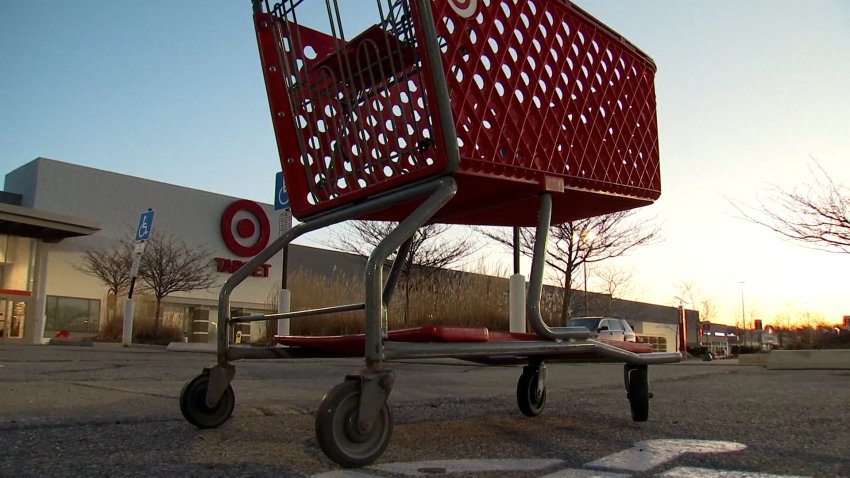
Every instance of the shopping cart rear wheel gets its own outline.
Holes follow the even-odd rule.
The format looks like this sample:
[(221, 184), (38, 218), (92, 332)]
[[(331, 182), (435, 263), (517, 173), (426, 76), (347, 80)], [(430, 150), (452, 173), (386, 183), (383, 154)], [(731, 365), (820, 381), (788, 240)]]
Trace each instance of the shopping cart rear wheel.
[(521, 412), (525, 415), (531, 417), (539, 415), (545, 407), (546, 399), (546, 390), (545, 386), (539, 388), (539, 369), (535, 367), (524, 367), (523, 372), (520, 376), (517, 383), (517, 402)]
[(393, 417), (389, 405), (386, 401), (376, 419), (368, 430), (362, 430), (358, 425), (358, 410), (361, 391), (360, 381), (348, 380), (331, 389), (323, 399), (315, 418), (315, 432), (320, 447), (327, 457), (344, 467), (357, 467), (369, 465), (382, 455), (388, 445), (392, 435)]
[(205, 373), (196, 377), (185, 385), (182, 390), (179, 399), (181, 412), (188, 422), (201, 429), (215, 428), (223, 424), (231, 417), (235, 404), (235, 393), (229, 384), (217, 404), (213, 408), (206, 405), (206, 395), (209, 384), (209, 375)]
[(651, 396), (649, 392), (647, 366), (633, 366), (625, 365), (627, 396), (629, 400), (632, 419), (636, 422), (644, 422), (648, 420), (649, 410), (649, 400)]

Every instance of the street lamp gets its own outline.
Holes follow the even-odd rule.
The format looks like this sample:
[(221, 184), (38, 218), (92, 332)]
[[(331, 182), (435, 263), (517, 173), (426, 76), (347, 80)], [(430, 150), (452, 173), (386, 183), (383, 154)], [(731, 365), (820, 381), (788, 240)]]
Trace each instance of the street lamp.
[[(577, 245), (576, 252), (582, 251), (587, 244), (594, 239), (595, 235), (592, 231), (585, 230), (573, 235), (573, 240)], [(584, 289), (583, 297), (584, 299), (584, 317), (589, 316), (587, 277), (587, 267), (586, 263), (587, 255), (586, 252), (584, 259), (582, 262), (583, 271)]]
[(589, 316), (588, 308), (588, 304), (587, 281), (587, 270), (586, 261), (583, 261), (583, 265), (584, 287), (584, 293), (585, 317)]
[(680, 351), (683, 355), (683, 357), (687, 358), (687, 329), (686, 312), (683, 304), (694, 305), (677, 296), (673, 298), (679, 301), (679, 305), (678, 309), (679, 313), (679, 321), (681, 328), (679, 335), (679, 340), (681, 340), (681, 346)]
[[(744, 287), (744, 285), (747, 283), (744, 281), (740, 281), (739, 283), (741, 286), (741, 295), (742, 317), (742, 325), (741, 329), (742, 333), (746, 334), (746, 328), (747, 328), (745, 312)], [(740, 354), (740, 349), (739, 352)]]

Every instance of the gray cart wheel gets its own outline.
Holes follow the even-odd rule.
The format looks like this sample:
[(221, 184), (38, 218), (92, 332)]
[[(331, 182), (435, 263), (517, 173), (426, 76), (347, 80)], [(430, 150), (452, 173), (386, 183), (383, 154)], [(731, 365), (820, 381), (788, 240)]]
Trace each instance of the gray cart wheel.
[(520, 376), (517, 383), (517, 402), (521, 412), (525, 415), (531, 417), (539, 415), (545, 407), (546, 399), (546, 387), (538, 388), (539, 369), (535, 367), (524, 367), (523, 372)]
[(637, 367), (626, 365), (625, 373), (626, 377), (627, 396), (629, 400), (632, 418), (636, 422), (644, 422), (648, 420), (649, 410), (649, 400), (651, 396), (649, 391), (647, 367)]
[(231, 386), (229, 385), (217, 404), (213, 407), (208, 407), (206, 403), (206, 395), (209, 382), (209, 375), (205, 373), (196, 377), (185, 385), (182, 390), (179, 399), (181, 412), (188, 422), (201, 429), (215, 428), (223, 424), (231, 417), (235, 404), (235, 395)]
[(388, 445), (392, 435), (393, 417), (388, 402), (384, 402), (381, 412), (368, 430), (361, 430), (358, 425), (358, 409), (361, 392), (360, 381), (348, 380), (331, 389), (324, 398), (316, 415), (315, 424), (316, 436), (320, 447), (327, 457), (344, 467), (356, 467), (369, 465), (382, 455)]

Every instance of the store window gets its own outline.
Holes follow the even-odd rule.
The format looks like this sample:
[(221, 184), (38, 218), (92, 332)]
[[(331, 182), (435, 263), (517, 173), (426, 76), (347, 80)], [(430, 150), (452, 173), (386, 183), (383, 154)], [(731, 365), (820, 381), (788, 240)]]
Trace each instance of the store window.
[(46, 297), (46, 322), (45, 331), (51, 338), (56, 331), (63, 330), (70, 332), (83, 333), (95, 335), (99, 330), (99, 322), (100, 300), (92, 299), (50, 296)]
[(7, 338), (14, 338), (19, 339), (24, 337), (24, 328), (27, 302), (11, 300), (0, 299), (0, 340)]
[(660, 336), (646, 336), (642, 335), (637, 337), (637, 341), (641, 343), (649, 343), (652, 348), (652, 352), (667, 352), (667, 341), (666, 337)]
[(161, 305), (161, 325), (165, 325), (185, 331), (185, 326), (184, 324), (187, 313), (187, 305), (177, 304), (165, 303)]
[(32, 292), (36, 239), (0, 234), (0, 293), (25, 292)]

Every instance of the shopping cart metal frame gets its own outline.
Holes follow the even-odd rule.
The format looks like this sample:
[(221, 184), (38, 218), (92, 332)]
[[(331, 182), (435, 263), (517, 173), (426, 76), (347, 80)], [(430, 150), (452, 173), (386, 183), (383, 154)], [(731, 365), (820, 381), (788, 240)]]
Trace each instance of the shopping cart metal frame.
[[(218, 427), (231, 416), (235, 401), (231, 383), (235, 375), (233, 361), (249, 359), (304, 358), (323, 356), (318, 352), (298, 347), (249, 347), (230, 344), (230, 330), (234, 325), (248, 322), (303, 318), (318, 315), (359, 310), (365, 311), (365, 368), (347, 376), (344, 382), (327, 393), (316, 419), (317, 438), (322, 449), (329, 458), (344, 466), (364, 466), (381, 456), (389, 441), (392, 429), (392, 414), (387, 402), (394, 383), (394, 373), (385, 366), (386, 362), (400, 359), (455, 358), (486, 362), (506, 358), (526, 364), (518, 383), (518, 402), (525, 415), (539, 414), (545, 401), (546, 361), (585, 361), (588, 353), (594, 356), (594, 361), (625, 362), (625, 385), (635, 421), (647, 420), (649, 398), (647, 365), (676, 362), (682, 359), (680, 352), (635, 353), (602, 341), (588, 339), (590, 332), (582, 327), (550, 327), (544, 322), (540, 308), (548, 236), (553, 217), (553, 193), (546, 184), (537, 196), (536, 237), (526, 305), (528, 321), (538, 340), (464, 343), (408, 343), (387, 341), (386, 307), (392, 297), (413, 236), (418, 229), (433, 220), (459, 191), (455, 175), (460, 162), (459, 149), (447, 84), (441, 65), (441, 55), (429, 0), (409, 0), (415, 3), (420, 15), (422, 40), (430, 68), (425, 68), (435, 92), (434, 120), (446, 155), (443, 171), (428, 175), (406, 184), (302, 218), (302, 222), (280, 236), (232, 275), (222, 287), (219, 296), (217, 362), (184, 386), (180, 400), (181, 410), (188, 421), (201, 428)], [(398, 204), (415, 204), (409, 212), (405, 211), (397, 226), (372, 252), (366, 264), (364, 302), (310, 310), (243, 317), (229, 317), (232, 291), (259, 267), (302, 235), (346, 220), (375, 217)], [(261, 55), (269, 58), (279, 53), (262, 50), (270, 44), (261, 37), (273, 34), (269, 13), (272, 8), (263, 0), (253, 0)], [(395, 251), (396, 257), (385, 281), (384, 264)], [(274, 74), (279, 66), (264, 61), (265, 74)], [(293, 8), (304, 1), (286, 0)], [(275, 86), (267, 81), (270, 97)], [(328, 8), (336, 1), (327, 0)]]

